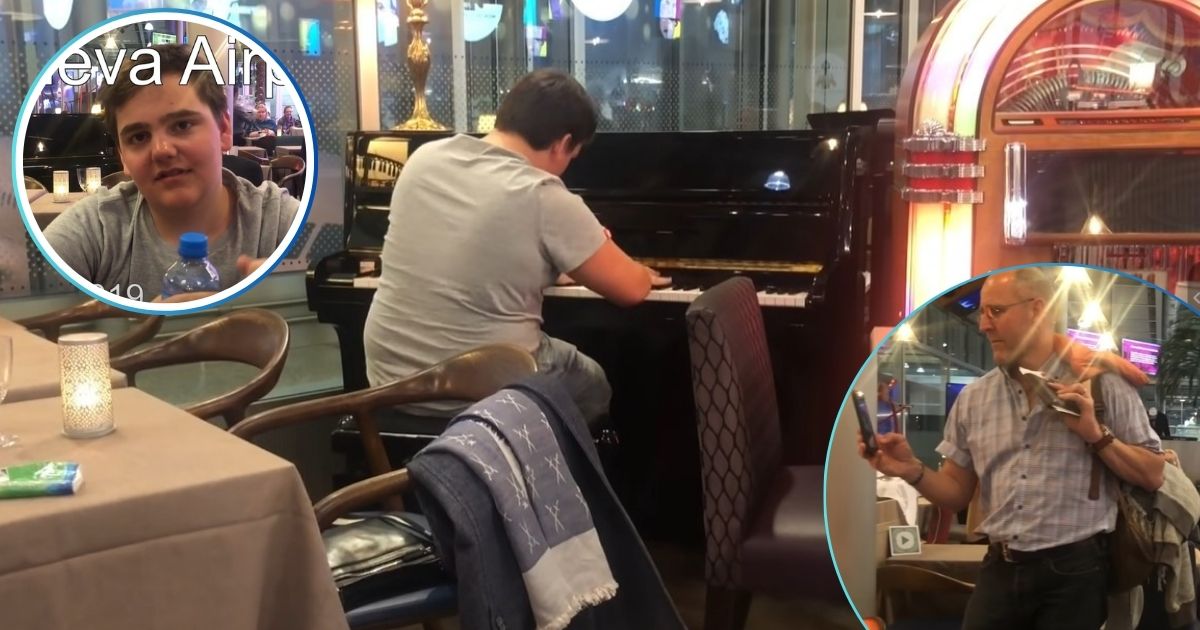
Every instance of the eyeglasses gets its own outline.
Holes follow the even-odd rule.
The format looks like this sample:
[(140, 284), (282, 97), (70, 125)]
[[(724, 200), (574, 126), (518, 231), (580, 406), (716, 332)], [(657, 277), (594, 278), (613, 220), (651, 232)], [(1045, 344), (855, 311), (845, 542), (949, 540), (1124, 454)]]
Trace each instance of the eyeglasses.
[(1013, 303), (1002, 305), (992, 305), (986, 306), (981, 309), (981, 314), (986, 317), (994, 321), (1004, 315), (1007, 311), (1016, 306), (1033, 301), (1038, 298), (1027, 298)]

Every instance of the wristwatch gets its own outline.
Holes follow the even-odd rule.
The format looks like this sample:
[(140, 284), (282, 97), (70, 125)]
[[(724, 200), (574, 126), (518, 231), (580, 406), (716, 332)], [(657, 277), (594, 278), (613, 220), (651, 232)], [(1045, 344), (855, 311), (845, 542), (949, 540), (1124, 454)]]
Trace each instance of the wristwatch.
[(1094, 453), (1098, 453), (1112, 443), (1115, 437), (1107, 425), (1101, 425), (1102, 437), (1095, 442), (1089, 444), (1089, 449)]

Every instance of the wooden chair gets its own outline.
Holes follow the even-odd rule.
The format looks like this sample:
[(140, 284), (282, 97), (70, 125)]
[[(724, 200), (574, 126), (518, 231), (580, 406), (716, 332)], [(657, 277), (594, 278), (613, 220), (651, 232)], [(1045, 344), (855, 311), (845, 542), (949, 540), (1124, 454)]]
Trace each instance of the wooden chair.
[(52, 185), (54, 168), (48, 165), (34, 165), (26, 164), (23, 169), (23, 175), (25, 178), (25, 187), (28, 189), (30, 185), (29, 179), (35, 181), (43, 189), (50, 190)]
[(886, 564), (878, 567), (876, 579), (877, 613), (885, 617), (888, 630), (923, 629), (935, 630), (944, 629), (957, 629), (961, 627), (967, 599), (974, 590), (974, 585), (931, 570), (913, 566), (896, 564)]
[(230, 430), (236, 435), (247, 438), (265, 431), (333, 415), (352, 415), (357, 424), (372, 476), (392, 472), (375, 417), (376, 410), (414, 403), (436, 401), (460, 401), (473, 402), (483, 399), (501, 388), (536, 372), (536, 363), (530, 353), (516, 346), (505, 344), (494, 344), (468, 351), (399, 381), (358, 391), (310, 401), (266, 411), (246, 420)]
[(706, 545), (706, 579), (705, 630), (739, 630), (744, 626), (752, 593), (759, 592), (781, 596), (818, 598), (841, 604), (844, 600), (825, 539), (821, 496), (823, 481), (823, 466), (785, 466), (781, 464), (779, 415), (775, 388), (762, 315), (752, 280), (735, 277), (708, 289), (688, 307), (686, 314), (700, 449)]
[(294, 197), (299, 199), (303, 191), (306, 166), (303, 159), (294, 155), (277, 156), (270, 161), (272, 180), (282, 188), (286, 189)]
[(128, 312), (94, 299), (68, 308), (19, 320), (16, 323), (31, 331), (37, 331), (50, 341), (58, 341), (63, 326), (105, 319), (120, 318), (138, 320), (137, 324), (132, 327), (123, 335), (109, 342), (110, 357), (118, 357), (154, 337), (161, 329), (164, 317)]
[[(407, 469), (391, 470), (374, 418), (375, 410), (411, 403), (435, 401), (478, 401), (506, 386), (536, 372), (536, 363), (531, 354), (516, 346), (499, 344), (481, 347), (456, 356), (402, 380), (368, 389), (286, 406), (255, 415), (230, 428), (232, 434), (248, 439), (267, 431), (331, 416), (352, 415), (357, 423), (374, 476), (336, 491), (314, 505), (315, 516), (322, 531), (333, 527), (336, 520), (354, 511), (382, 503), (397, 511), (404, 509), (400, 497), (412, 487)], [(420, 623), (428, 629), (436, 628), (436, 619), (454, 614), (457, 608), (457, 589), (450, 579), (443, 583), (407, 593), (400, 593), (346, 611), (348, 624), (354, 630), (391, 628)], [(424, 520), (420, 516), (409, 515), (416, 520)]]
[(222, 416), (230, 428), (242, 420), (249, 405), (269, 392), (277, 383), (287, 355), (290, 335), (287, 323), (282, 317), (272, 312), (259, 309), (245, 309), (234, 311), (167, 341), (115, 359), (112, 368), (127, 374), (130, 386), (134, 386), (136, 374), (143, 370), (174, 365), (207, 361), (234, 361), (259, 368), (259, 372), (246, 383), (228, 392), (184, 408), (187, 412), (202, 418)]

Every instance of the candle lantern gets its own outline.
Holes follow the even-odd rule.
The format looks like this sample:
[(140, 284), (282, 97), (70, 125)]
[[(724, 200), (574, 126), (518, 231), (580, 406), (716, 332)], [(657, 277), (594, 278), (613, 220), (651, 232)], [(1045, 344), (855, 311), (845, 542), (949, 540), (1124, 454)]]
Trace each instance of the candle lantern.
[(53, 198), (55, 203), (63, 203), (69, 201), (69, 173), (65, 170), (55, 170), (53, 173)]
[(95, 193), (102, 187), (101, 180), (101, 169), (98, 167), (88, 167), (86, 170), (86, 179), (85, 190), (89, 193)]
[(114, 430), (108, 344), (107, 335), (103, 333), (79, 333), (60, 336), (58, 341), (60, 364), (62, 406), (63, 410), (64, 434), (72, 438), (90, 438), (103, 436)]

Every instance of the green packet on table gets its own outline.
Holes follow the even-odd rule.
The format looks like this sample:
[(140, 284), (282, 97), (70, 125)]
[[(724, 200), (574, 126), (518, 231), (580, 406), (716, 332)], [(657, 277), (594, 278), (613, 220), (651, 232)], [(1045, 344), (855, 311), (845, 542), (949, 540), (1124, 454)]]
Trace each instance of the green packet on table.
[(75, 462), (33, 462), (0, 468), (0, 499), (75, 494), (82, 483), (82, 476), (79, 464)]

